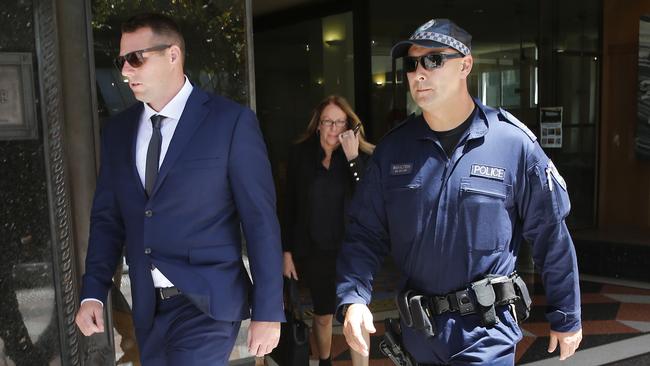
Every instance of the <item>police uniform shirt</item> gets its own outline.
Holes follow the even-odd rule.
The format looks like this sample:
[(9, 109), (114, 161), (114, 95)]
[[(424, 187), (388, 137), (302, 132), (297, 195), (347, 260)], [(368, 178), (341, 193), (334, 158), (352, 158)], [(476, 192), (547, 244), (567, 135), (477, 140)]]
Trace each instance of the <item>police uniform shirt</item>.
[(549, 306), (547, 317), (555, 331), (577, 330), (580, 326), (580, 303), (575, 250), (564, 220), (570, 208), (566, 186), (530, 131), (507, 112), (486, 107), (475, 99), (477, 109), (471, 124), (449, 156), (437, 145), (436, 138), (421, 117), (412, 116), (389, 133), (376, 148), (350, 207), (350, 218), (338, 265), (338, 303), (369, 303), (371, 295), (371, 282), (384, 256), (390, 253), (408, 282), (407, 286), (430, 295), (440, 295), (466, 288), (468, 284), (489, 274), (508, 275), (514, 271), (516, 259), (523, 239), (531, 243), (535, 263), (540, 268)]

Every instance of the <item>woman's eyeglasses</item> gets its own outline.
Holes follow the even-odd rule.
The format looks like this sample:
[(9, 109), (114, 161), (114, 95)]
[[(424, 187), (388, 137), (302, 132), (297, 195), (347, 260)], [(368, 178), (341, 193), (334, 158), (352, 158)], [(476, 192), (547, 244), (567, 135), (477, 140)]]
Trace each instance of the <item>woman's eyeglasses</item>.
[(325, 127), (330, 127), (335, 126), (339, 128), (347, 125), (347, 120), (330, 120), (326, 119), (320, 121), (320, 124)]
[(125, 55), (116, 57), (114, 61), (116, 67), (121, 71), (126, 61), (128, 64), (135, 68), (139, 67), (144, 63), (144, 59), (143, 54), (146, 52), (161, 51), (167, 49), (173, 45), (158, 45), (151, 47), (147, 48), (130, 52)]
[(464, 57), (464, 55), (460, 53), (447, 54), (439, 53), (431, 53), (426, 55), (415, 57), (411, 56), (407, 56), (403, 57), (404, 70), (408, 73), (416, 71), (418, 64), (422, 65), (423, 69), (430, 71), (430, 70), (442, 67), (445, 61), (449, 59), (460, 58)]

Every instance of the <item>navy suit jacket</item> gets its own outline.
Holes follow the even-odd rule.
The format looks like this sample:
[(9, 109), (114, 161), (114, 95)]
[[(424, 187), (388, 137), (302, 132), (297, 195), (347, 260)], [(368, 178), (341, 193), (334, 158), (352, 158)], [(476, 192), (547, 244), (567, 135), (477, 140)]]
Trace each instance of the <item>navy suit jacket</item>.
[[(265, 145), (254, 113), (249, 109), (224, 98), (209, 94), (194, 87), (180, 119), (161, 167), (151, 197), (147, 198), (136, 168), (135, 159), (136, 137), (143, 104), (137, 103), (109, 120), (103, 130), (101, 148), (101, 164), (92, 209), (89, 242), (81, 298), (97, 298), (105, 303), (115, 270), (125, 245), (132, 290), (134, 323), (137, 328), (148, 328), (152, 325), (156, 302), (151, 270), (153, 264), (199, 308), (217, 320), (236, 321), (249, 318), (260, 321), (283, 321), (282, 286), (282, 263), (279, 225), (276, 214), (274, 185)], [(243, 229), (253, 282), (249, 278), (243, 264), (240, 223)]]

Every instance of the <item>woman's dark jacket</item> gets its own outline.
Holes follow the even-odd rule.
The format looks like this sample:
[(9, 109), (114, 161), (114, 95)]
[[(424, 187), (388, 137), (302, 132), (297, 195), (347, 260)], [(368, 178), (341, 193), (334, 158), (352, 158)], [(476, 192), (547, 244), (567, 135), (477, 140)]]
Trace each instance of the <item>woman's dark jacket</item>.
[(321, 219), (313, 216), (315, 200), (321, 199), (320, 206), (324, 203), (322, 197), (314, 197), (318, 194), (327, 194), (323, 191), (314, 191), (314, 182), (325, 173), (322, 163), (325, 153), (320, 144), (318, 136), (314, 136), (303, 142), (292, 146), (289, 153), (289, 161), (287, 169), (287, 179), (285, 208), (282, 223), (283, 250), (291, 252), (294, 257), (305, 257), (311, 252), (339, 250), (343, 238), (345, 218), (348, 204), (352, 197), (356, 185), (363, 174), (368, 155), (360, 151), (358, 157), (348, 162), (341, 146), (333, 151), (330, 162), (328, 182), (341, 185), (329, 188), (338, 192), (343, 192), (343, 202), (333, 202), (327, 206), (342, 207), (338, 216), (341, 222), (340, 230), (334, 230), (332, 234), (334, 240), (321, 241), (313, 240), (312, 235), (314, 231), (313, 224)]

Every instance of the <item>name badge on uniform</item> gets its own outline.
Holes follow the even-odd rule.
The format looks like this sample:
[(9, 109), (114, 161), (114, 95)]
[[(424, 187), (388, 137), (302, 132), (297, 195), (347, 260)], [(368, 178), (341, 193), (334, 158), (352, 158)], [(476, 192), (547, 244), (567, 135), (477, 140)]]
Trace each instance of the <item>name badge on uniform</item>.
[(406, 175), (412, 173), (413, 168), (413, 164), (411, 163), (400, 163), (396, 164), (391, 164), (390, 175)]
[(470, 175), (480, 177), (502, 181), (504, 181), (505, 175), (505, 168), (492, 167), (486, 165), (474, 164), (471, 167)]

